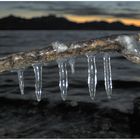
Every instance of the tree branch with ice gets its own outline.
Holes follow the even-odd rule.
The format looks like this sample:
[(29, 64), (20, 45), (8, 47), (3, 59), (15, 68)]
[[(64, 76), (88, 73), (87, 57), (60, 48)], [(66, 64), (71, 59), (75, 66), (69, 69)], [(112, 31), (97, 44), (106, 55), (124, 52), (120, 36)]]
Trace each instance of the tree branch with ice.
[(75, 62), (74, 58), (79, 55), (85, 55), (87, 56), (88, 66), (88, 85), (89, 89), (90, 97), (94, 100), (96, 92), (97, 79), (96, 56), (99, 53), (104, 53), (103, 60), (104, 69), (104, 73), (105, 87), (108, 98), (110, 98), (112, 93), (112, 85), (111, 66), (110, 57), (108, 53), (109, 52), (117, 52), (121, 54), (129, 60), (135, 63), (140, 63), (140, 35), (138, 34), (132, 34), (128, 35), (118, 35), (110, 36), (102, 38), (85, 41), (78, 42), (67, 44), (62, 43), (58, 42), (54, 42), (51, 44), (46, 48), (38, 50), (32, 50), (28, 52), (22, 52), (14, 54), (9, 55), (2, 58), (0, 58), (0, 73), (8, 71), (15, 71), (18, 73), (19, 85), (21, 92), (21, 94), (24, 94), (24, 81), (23, 74), (24, 76), (24, 71), (27, 67), (32, 66), (34, 70), (35, 76), (35, 91), (37, 99), (39, 102), (41, 100), (42, 88), (42, 66), (51, 61), (57, 61), (58, 64), (60, 80), (59, 85), (61, 92), (61, 96), (63, 100), (66, 100), (67, 95), (68, 83), (67, 66), (67, 62), (69, 63), (73, 74), (74, 72), (74, 66)]

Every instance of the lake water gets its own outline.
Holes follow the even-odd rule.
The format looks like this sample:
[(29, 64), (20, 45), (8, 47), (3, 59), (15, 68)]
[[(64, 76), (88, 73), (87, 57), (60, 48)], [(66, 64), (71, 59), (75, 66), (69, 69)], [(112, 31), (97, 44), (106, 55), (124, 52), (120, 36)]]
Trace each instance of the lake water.
[[(107, 107), (121, 111), (127, 113), (131, 113), (133, 108), (133, 100), (138, 97), (140, 97), (140, 65), (134, 64), (118, 54), (113, 53), (115, 54), (111, 54), (112, 73), (113, 83), (113, 92), (112, 99), (108, 102), (104, 87), (103, 72), (103, 66), (102, 55), (99, 54), (96, 59), (97, 60), (98, 80), (97, 90), (95, 103), (90, 99), (88, 90), (87, 79), (87, 60), (85, 56), (80, 56), (76, 58), (75, 73), (71, 75), (70, 67), (68, 67), (69, 84), (68, 95), (67, 101), (71, 101), (74, 105), (78, 102), (88, 103), (92, 104), (96, 104), (101, 107)], [(33, 49), (37, 49), (47, 47), (50, 43), (55, 41), (66, 42), (70, 42), (83, 40), (87, 40), (104, 36), (115, 34), (128, 33), (132, 32), (116, 31), (0, 31), (0, 57), (13, 53), (23, 51), (27, 51)], [(20, 92), (18, 84), (17, 73), (4, 73), (0, 75), (0, 99), (11, 100), (29, 101), (34, 102), (36, 99), (34, 92), (34, 83), (35, 85), (33, 69), (31, 67), (25, 70), (25, 95), (20, 95)], [(43, 67), (43, 99), (45, 99), (51, 104), (56, 104), (62, 102), (60, 95), (60, 92), (58, 84), (59, 82), (58, 67), (56, 62), (52, 62), (47, 65)], [(13, 122), (10, 122), (10, 125), (13, 125)], [(16, 107), (20, 108), (20, 104)]]

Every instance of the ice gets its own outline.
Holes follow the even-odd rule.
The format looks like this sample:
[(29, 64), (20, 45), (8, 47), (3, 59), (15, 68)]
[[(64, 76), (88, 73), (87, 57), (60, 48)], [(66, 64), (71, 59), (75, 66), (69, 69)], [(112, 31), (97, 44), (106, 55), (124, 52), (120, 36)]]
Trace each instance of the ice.
[(125, 50), (126, 51), (127, 51), (131, 53), (136, 53), (136, 54), (140, 52), (140, 46), (139, 48), (140, 44), (137, 40), (136, 42), (136, 39), (132, 36), (123, 35), (119, 36), (116, 40), (122, 44)]
[(110, 56), (107, 54), (105, 54), (103, 58), (104, 68), (104, 74), (105, 88), (108, 98), (110, 99), (112, 94), (112, 76), (111, 69)]
[(131, 35), (133, 36), (129, 35), (130, 36), (126, 35), (121, 35), (117, 37), (116, 40), (120, 45), (121, 46), (120, 49), (122, 50), (118, 51), (125, 57), (132, 62), (139, 64), (140, 62), (140, 43), (139, 39), (135, 36)]
[(68, 48), (65, 44), (61, 43), (56, 41), (57, 42), (53, 42), (52, 45), (53, 49), (59, 53), (59, 52), (63, 52), (67, 50)]
[(83, 47), (83, 45), (75, 44), (71, 44), (70, 47), (70, 49), (75, 49)]
[(17, 71), (19, 83), (19, 87), (22, 95), (24, 95), (24, 70), (19, 70)]
[(75, 58), (71, 58), (70, 57), (69, 62), (71, 69), (71, 73), (74, 74), (75, 72)]
[(57, 63), (58, 63), (59, 71), (59, 85), (61, 93), (61, 96), (64, 101), (65, 101), (67, 96), (68, 82), (67, 67), (67, 61), (63, 60), (58, 60)]
[(33, 66), (35, 77), (35, 91), (36, 97), (38, 102), (41, 101), (42, 89), (42, 64), (34, 64)]
[(87, 56), (88, 64), (88, 84), (90, 96), (92, 100), (94, 100), (96, 93), (97, 79), (97, 74), (96, 61), (94, 53), (93, 55), (89, 54), (91, 55), (85, 55)]

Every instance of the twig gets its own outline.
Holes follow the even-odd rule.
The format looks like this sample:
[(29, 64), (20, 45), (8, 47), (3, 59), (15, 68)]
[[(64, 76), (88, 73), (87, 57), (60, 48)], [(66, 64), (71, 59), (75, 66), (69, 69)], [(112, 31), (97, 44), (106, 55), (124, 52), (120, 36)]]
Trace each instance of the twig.
[[(109, 51), (113, 52), (117, 52), (121, 54), (127, 58), (135, 63), (140, 63), (140, 57), (139, 53), (134, 50), (134, 49), (138, 50), (139, 49), (134, 47), (138, 47), (140, 38), (139, 34), (132, 34), (130, 35), (118, 35), (110, 36), (102, 38), (85, 41), (73, 43), (67, 45), (57, 42), (52, 43), (51, 45), (46, 48), (39, 50), (34, 50), (27, 52), (22, 52), (14, 54), (9, 55), (2, 58), (0, 58), (0, 73), (7, 71), (15, 70), (25, 68), (37, 63), (47, 63), (54, 60), (63, 59), (75, 56), (82, 55), (89, 53), (109, 52)], [(129, 45), (130, 45), (135, 48), (129, 49)]]

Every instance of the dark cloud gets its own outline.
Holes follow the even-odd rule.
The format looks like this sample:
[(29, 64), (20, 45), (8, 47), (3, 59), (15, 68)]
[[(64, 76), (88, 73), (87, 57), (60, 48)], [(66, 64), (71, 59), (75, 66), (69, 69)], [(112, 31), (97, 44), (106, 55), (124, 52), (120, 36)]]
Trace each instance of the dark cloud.
[(105, 16), (110, 16), (126, 18), (136, 18), (136, 19), (140, 18), (140, 14), (139, 16), (140, 10), (140, 2), (127, 2), (123, 1), (116, 2), (111, 1), (107, 2), (103, 1), (104, 2), (92, 1), (87, 1), (75, 2), (71, 1), (67, 2), (44, 2), (26, 2), (21, 1), (17, 2), (0, 2), (0, 13), (1, 13), (7, 10), (13, 14), (18, 11), (23, 12), (31, 11), (33, 13), (40, 12), (48, 14), (53, 14), (60, 15), (71, 14), (75, 15), (90, 16), (96, 15)]
[(140, 14), (135, 13), (137, 14), (133, 13), (129, 13), (121, 14), (123, 13), (120, 13), (112, 15), (115, 17), (124, 18), (129, 18), (140, 19)]

